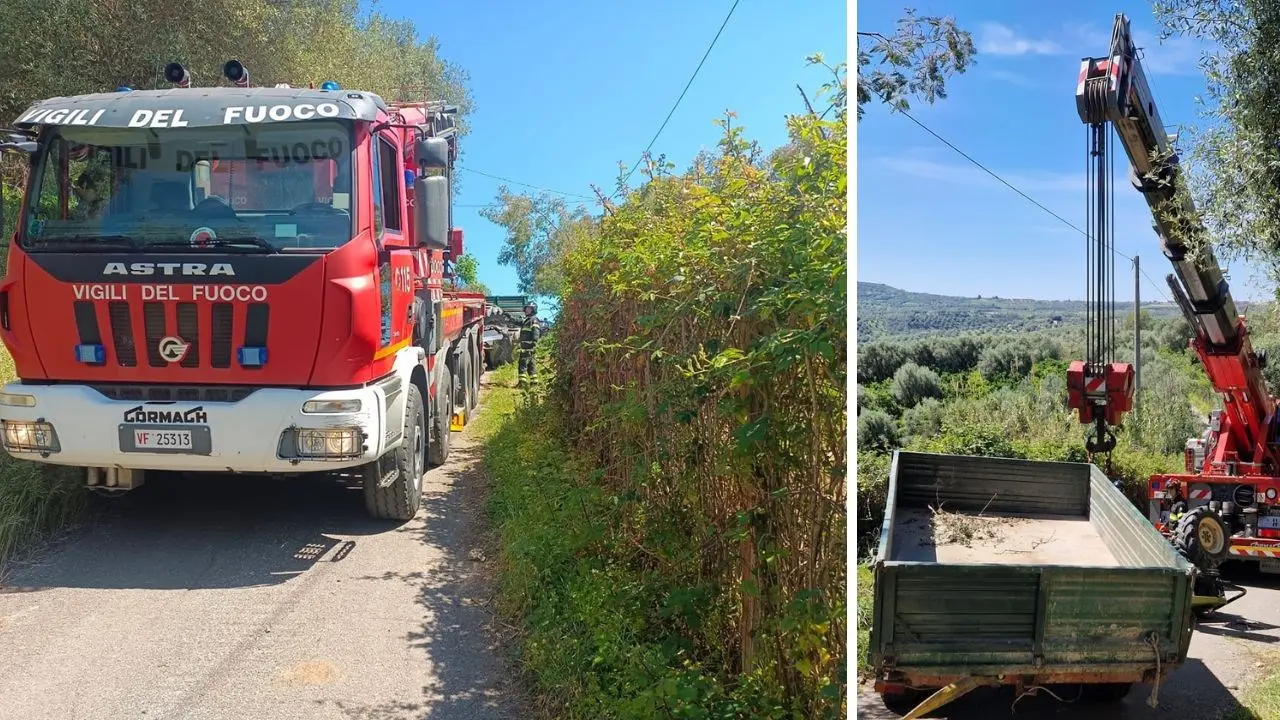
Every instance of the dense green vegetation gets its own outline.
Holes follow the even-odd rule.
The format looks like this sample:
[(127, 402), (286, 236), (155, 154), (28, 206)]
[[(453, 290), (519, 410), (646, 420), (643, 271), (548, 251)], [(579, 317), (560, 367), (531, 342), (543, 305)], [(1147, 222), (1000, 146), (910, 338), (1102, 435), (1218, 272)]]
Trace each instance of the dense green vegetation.
[[(1085, 461), (1084, 430), (1066, 406), (1066, 362), (1081, 355), (1080, 340), (1070, 327), (1060, 332), (941, 337), (909, 341), (879, 341), (860, 346), (858, 368), (858, 414), (860, 551), (867, 554), (881, 521), (889, 453), (894, 448), (1054, 460)], [(1185, 345), (1186, 326), (1182, 320), (1148, 320), (1149, 330), (1144, 339), (1140, 411), (1127, 419), (1114, 459), (1135, 500), (1140, 499), (1147, 476), (1157, 468), (1176, 469), (1185, 440), (1200, 433), (1207, 414), (1217, 401), (1204, 374)], [(1131, 350), (1125, 346), (1119, 356), (1128, 357)], [(1263, 334), (1262, 343), (1274, 342)]]
[(490, 445), (488, 461), (494, 477), (493, 510), (503, 538), (502, 601), (525, 630), (521, 654), (539, 690), (561, 716), (573, 718), (820, 718), (845, 716), (845, 667), (847, 587), (845, 532), (847, 115), (843, 68), (831, 68), (830, 110), (788, 118), (791, 145), (766, 157), (727, 116), (719, 146), (676, 175), (666, 163), (648, 162), (642, 187), (622, 190), (602, 217), (582, 217), (550, 203), (522, 201), (505, 194), (492, 218), (508, 227), (508, 261), (518, 266), (523, 290), (554, 296), (561, 308), (546, 348), (551, 375)]
[[(1001, 298), (996, 296), (969, 298), (905, 291), (887, 285), (860, 281), (857, 285), (858, 301), (858, 339), (860, 343), (880, 339), (954, 334), (964, 332), (1012, 333), (1054, 329), (1083, 323), (1085, 318), (1084, 301), (1051, 301)], [(1142, 312), (1159, 319), (1178, 317), (1178, 309), (1171, 303), (1144, 303)], [(1132, 303), (1118, 302), (1117, 313), (1132, 314)]]

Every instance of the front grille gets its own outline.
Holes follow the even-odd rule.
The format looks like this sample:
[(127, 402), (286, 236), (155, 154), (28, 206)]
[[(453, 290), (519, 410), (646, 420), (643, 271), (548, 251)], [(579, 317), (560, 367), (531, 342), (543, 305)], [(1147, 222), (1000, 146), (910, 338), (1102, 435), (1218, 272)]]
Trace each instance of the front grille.
[[(170, 365), (160, 353), (162, 339), (175, 334), (190, 345), (186, 354), (177, 364), (190, 369), (205, 367), (224, 369), (231, 368), (236, 346), (266, 347), (269, 327), (269, 306), (265, 303), (250, 303), (239, 313), (231, 303), (216, 303), (203, 308), (191, 302), (167, 303), (149, 301), (140, 303), (118, 300), (107, 303), (105, 322), (109, 329), (110, 343), (104, 343), (97, 306), (89, 302), (75, 302), (74, 315), (80, 344), (105, 344), (108, 354), (107, 363), (123, 367), (137, 367), (140, 347), (144, 349), (147, 366), (154, 368), (164, 368)], [(205, 323), (210, 327), (203, 333)]]
[(158, 302), (148, 302), (143, 304), (146, 348), (148, 362), (151, 367), (164, 367), (168, 364), (159, 353), (159, 344), (166, 334), (165, 308), (163, 304)]
[[(177, 325), (179, 337), (187, 338), (199, 338), (198, 307), (195, 303), (178, 303), (177, 308)], [(180, 363), (182, 367), (195, 368), (200, 366), (200, 349), (198, 341), (192, 343), (187, 354)]]
[(92, 385), (91, 388), (110, 399), (127, 401), (188, 402), (237, 402), (249, 396), (259, 388), (239, 386), (188, 386), (122, 385)]
[(137, 363), (137, 355), (133, 337), (132, 325), (128, 302), (114, 301), (109, 304), (108, 310), (114, 347), (114, 351), (118, 364), (123, 367), (134, 367)]
[(231, 350), (233, 326), (233, 309), (231, 305), (226, 303), (218, 303), (212, 307), (211, 365), (216, 368), (229, 368), (231, 361)]

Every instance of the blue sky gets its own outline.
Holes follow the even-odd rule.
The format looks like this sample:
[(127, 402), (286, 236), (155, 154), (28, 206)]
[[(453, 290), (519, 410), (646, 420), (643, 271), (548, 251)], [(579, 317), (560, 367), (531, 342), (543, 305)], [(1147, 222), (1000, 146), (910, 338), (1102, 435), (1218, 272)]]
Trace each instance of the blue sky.
[[(437, 36), (442, 57), (468, 70), (476, 106), (460, 162), (464, 167), (555, 190), (591, 195), (591, 182), (612, 193), (620, 161), (632, 165), (658, 129), (732, 5), (732, 0), (659, 0), (643, 3), (607, 3), (566, 0), (539, 2), (427, 3), (416, 0), (382, 0), (377, 6), (389, 16), (413, 20), (422, 36)], [(848, 14), (843, 0), (804, 0), (797, 2), (742, 0), (691, 88), (653, 148), (684, 169), (701, 148), (714, 147), (720, 130), (712, 123), (728, 109), (736, 112), (748, 135), (768, 149), (786, 142), (784, 115), (804, 110), (796, 83), (811, 91), (827, 79), (821, 69), (805, 68), (805, 57), (820, 51), (833, 63), (847, 59)], [(496, 264), (504, 231), (481, 218), (476, 207), (458, 208), (454, 219), (464, 229), (467, 252), (478, 257), (481, 279), (497, 294), (516, 292), (515, 269)], [(474, 205), (492, 202), (500, 181), (463, 170), (458, 205)]]
[[(1156, 21), (1149, 1), (1118, 0), (1045, 3), (1010, 0), (937, 0), (912, 4), (920, 15), (949, 15), (972, 34), (978, 50), (977, 63), (948, 83), (948, 98), (933, 105), (916, 104), (911, 112), (919, 121), (1078, 228), (1086, 224), (1085, 132), (1074, 107), (1074, 91), (1081, 58), (1107, 54), (1114, 15), (1119, 11), (1129, 15), (1164, 122), (1171, 126), (1199, 122), (1195, 99), (1205, 88), (1197, 63), (1201, 46), (1186, 37), (1159, 42)], [(1079, 299), (1085, 294), (1085, 240), (1077, 232), (1009, 190), (906, 118), (870, 105), (857, 130), (857, 279), (885, 283), (904, 289), (952, 295)], [(1142, 268), (1159, 286), (1143, 280), (1143, 299), (1164, 299), (1169, 293), (1162, 279), (1168, 272), (1145, 202), (1121, 174), (1116, 184), (1116, 246), (1123, 254), (1141, 256)], [(900, 3), (862, 2), (855, 18), (858, 30), (891, 33), (903, 7)], [(1236, 299), (1257, 300), (1272, 296), (1272, 289), (1247, 265), (1227, 267)], [(1117, 259), (1118, 295), (1130, 298), (1132, 270), (1128, 260)], [(1127, 162), (1118, 146), (1117, 173)]]

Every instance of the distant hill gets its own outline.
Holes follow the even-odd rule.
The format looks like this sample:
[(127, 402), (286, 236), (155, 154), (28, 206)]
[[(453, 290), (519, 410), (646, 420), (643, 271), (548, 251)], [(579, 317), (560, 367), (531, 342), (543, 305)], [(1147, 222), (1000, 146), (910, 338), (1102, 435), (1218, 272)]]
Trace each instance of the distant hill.
[[(906, 291), (883, 284), (858, 281), (857, 286), (858, 340), (865, 341), (886, 337), (908, 337), (971, 331), (1005, 333), (1032, 331), (1085, 322), (1085, 305), (1083, 301), (1055, 301), (990, 297), (959, 297)], [(1176, 306), (1168, 302), (1142, 303), (1142, 309), (1157, 318), (1174, 317), (1180, 314)], [(1125, 303), (1117, 302), (1117, 314), (1132, 313), (1132, 301)]]

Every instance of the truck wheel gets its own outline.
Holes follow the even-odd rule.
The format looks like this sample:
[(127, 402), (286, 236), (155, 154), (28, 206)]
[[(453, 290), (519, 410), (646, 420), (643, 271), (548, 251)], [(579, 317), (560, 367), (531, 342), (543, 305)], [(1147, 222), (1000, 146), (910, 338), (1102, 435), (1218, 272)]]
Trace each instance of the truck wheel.
[(448, 458), (452, 433), (450, 429), (453, 406), (453, 374), (442, 363), (438, 368), (435, 413), (431, 423), (432, 435), (428, 448), (428, 460), (431, 465), (436, 466), (442, 465)]
[(1212, 569), (1230, 557), (1230, 535), (1222, 518), (1207, 506), (1202, 506), (1180, 517), (1174, 533), (1175, 547), (1194, 565), (1202, 569)]
[[(389, 454), (388, 462), (374, 461), (364, 466), (363, 491), (367, 510), (374, 518), (406, 521), (413, 518), (421, 505), (422, 489), (422, 478), (425, 472), (425, 447), (427, 440), (427, 428), (421, 394), (417, 385), (409, 384), (407, 392), (403, 442)], [(389, 466), (395, 471), (395, 479), (386, 486), (380, 486), (382, 469)]]
[(1124, 699), (1130, 692), (1134, 683), (1128, 682), (1126, 683), (1114, 683), (1088, 684), (1083, 686), (1082, 697), (1090, 701), (1101, 702), (1118, 702)]

